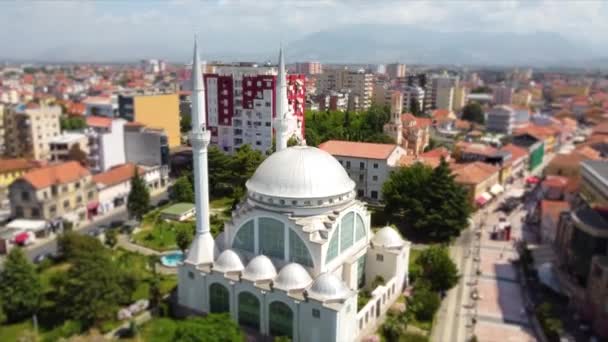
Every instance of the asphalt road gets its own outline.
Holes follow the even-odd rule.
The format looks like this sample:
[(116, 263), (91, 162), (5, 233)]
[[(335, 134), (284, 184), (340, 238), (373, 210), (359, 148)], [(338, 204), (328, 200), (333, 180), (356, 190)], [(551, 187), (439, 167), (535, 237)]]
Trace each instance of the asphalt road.
[[(102, 225), (108, 226), (114, 221), (122, 221), (124, 222), (128, 220), (128, 215), (126, 210), (120, 210), (113, 214), (85, 226), (76, 230), (77, 233), (82, 234), (87, 234)], [(57, 241), (55, 238), (44, 243), (26, 248), (24, 251), (29, 259), (33, 261), (36, 256), (49, 253), (54, 254), (57, 252)], [(160, 201), (168, 199), (168, 193), (166, 191), (151, 198), (151, 205), (156, 206)]]

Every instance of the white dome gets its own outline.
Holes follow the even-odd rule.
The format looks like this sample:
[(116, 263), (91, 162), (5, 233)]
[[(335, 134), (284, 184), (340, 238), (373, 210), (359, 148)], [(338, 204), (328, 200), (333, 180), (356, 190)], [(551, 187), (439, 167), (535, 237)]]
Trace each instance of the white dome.
[(312, 283), (312, 279), (307, 271), (300, 264), (294, 263), (290, 263), (282, 268), (274, 282), (274, 287), (286, 291), (298, 289), (303, 289), (307, 287)]
[(350, 289), (349, 289), (344, 282), (332, 273), (324, 273), (317, 277), (312, 286), (308, 291), (309, 296), (321, 300), (344, 299), (348, 297), (351, 293)]
[(375, 233), (371, 241), (376, 246), (380, 246), (388, 248), (393, 248), (400, 247), (404, 245), (404, 241), (398, 232), (394, 228), (387, 226)]
[(230, 249), (226, 249), (228, 250), (223, 251), (216, 260), (214, 264), (213, 268), (221, 272), (229, 272), (242, 271), (244, 268), (240, 258), (237, 253)]
[(252, 177), (246, 184), (248, 190), (258, 194), (275, 197), (303, 199), (323, 198), (346, 194), (354, 190), (355, 184), (350, 178), (342, 166), (332, 155), (315, 147), (301, 146), (294, 146), (274, 153), (265, 160), (258, 168)]
[(258, 255), (250, 261), (242, 273), (242, 277), (248, 280), (254, 281), (269, 280), (273, 279), (277, 276), (276, 270), (274, 266), (269, 258), (263, 255)]

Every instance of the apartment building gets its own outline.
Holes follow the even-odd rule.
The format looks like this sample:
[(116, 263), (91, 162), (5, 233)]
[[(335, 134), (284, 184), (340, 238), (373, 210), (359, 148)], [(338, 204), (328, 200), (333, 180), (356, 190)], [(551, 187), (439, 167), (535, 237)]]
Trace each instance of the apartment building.
[(6, 114), (5, 121), (5, 142), (6, 146), (5, 155), (15, 158), (21, 157), (39, 160), (48, 160), (50, 157), (49, 141), (60, 134), (60, 123), (59, 118), (61, 114), (61, 107), (41, 105), (34, 103), (20, 104), (10, 108)]
[(84, 153), (84, 154), (88, 159), (89, 151), (89, 140), (86, 134), (74, 132), (65, 132), (53, 138), (49, 141), (49, 146), (51, 155), (49, 160), (52, 162), (63, 162), (71, 159), (77, 156), (71, 155), (71, 152), (76, 149)]
[(454, 87), (450, 86), (441, 86), (436, 89), (435, 104), (435, 109), (445, 109), (450, 111), (454, 110), (453, 109)]
[[(445, 73), (433, 75), (430, 78), (430, 86), (424, 90), (428, 92), (428, 98), (430, 101), (430, 105), (431, 109), (451, 109), (453, 93), (454, 92), (453, 88), (459, 86), (459, 77)], [(438, 107), (440, 105), (445, 108)], [(446, 108), (449, 104), (450, 108)]]
[(466, 101), (468, 89), (463, 85), (459, 85), (455, 87), (453, 87), (453, 91), (452, 110), (456, 111), (460, 111), (466, 105)]
[(154, 166), (156, 165), (169, 166), (169, 153), (170, 151), (167, 137), (164, 130), (160, 129), (152, 129), (138, 123), (129, 123), (124, 126), (124, 135), (125, 157), (127, 163), (134, 163), (138, 165)]
[(494, 103), (497, 105), (511, 105), (513, 102), (514, 89), (512, 87), (502, 84), (494, 88), (493, 93)]
[(89, 138), (89, 168), (93, 173), (97, 173), (105, 171), (117, 165), (124, 164), (126, 160), (125, 153), (125, 141), (124, 128), (126, 121), (122, 119), (114, 119), (96, 116), (89, 116), (86, 120), (88, 126), (84, 133)]
[(406, 85), (402, 87), (403, 99), (403, 108), (405, 112), (411, 113), (417, 111), (421, 113), (425, 111), (425, 93), (424, 89), (418, 86), (410, 86)]
[(4, 207), (4, 203), (8, 196), (8, 187), (17, 179), (30, 170), (38, 166), (36, 162), (30, 160), (24, 159), (0, 159), (0, 207)]
[(345, 69), (334, 69), (330, 70), (326, 70), (318, 76), (317, 92), (321, 94), (334, 90), (350, 89), (354, 95), (359, 96), (360, 102), (358, 110), (366, 110), (371, 106), (373, 95), (373, 81), (374, 77), (372, 73), (368, 73), (363, 70), (356, 71)]
[(510, 106), (500, 105), (502, 106), (495, 106), (487, 113), (486, 128), (489, 132), (501, 133), (510, 135), (513, 131), (515, 127), (515, 113)]
[(322, 65), (320, 62), (316, 61), (311, 61), (307, 62), (300, 62), (295, 64), (295, 68), (296, 74), (313, 75), (317, 75), (322, 73), (323, 71)]
[(83, 100), (83, 104), (85, 105), (85, 116), (101, 116), (111, 118), (118, 117), (118, 104), (116, 95), (111, 96), (92, 96), (88, 97)]
[[(239, 147), (246, 144), (259, 151), (265, 152), (272, 148), (272, 141), (274, 133), (274, 120), (276, 116), (278, 96), (277, 91), (278, 70), (273, 66), (258, 66), (254, 64), (242, 63), (238, 65), (217, 66), (215, 74), (205, 74), (204, 79), (206, 95), (206, 103), (207, 125), (211, 133), (211, 143), (216, 145), (225, 151), (231, 153)], [(287, 101), (290, 114), (294, 116), (293, 126), (288, 129), (298, 138), (303, 137), (305, 128), (304, 115), (306, 96), (305, 82), (307, 77), (302, 74), (286, 74)]]
[(174, 148), (181, 145), (180, 119), (180, 105), (179, 94), (173, 93), (143, 92), (145, 93), (126, 93), (118, 95), (118, 112), (120, 117), (130, 122), (136, 122), (150, 128), (159, 129), (163, 129), (167, 135), (169, 147)]
[(406, 151), (398, 145), (330, 140), (321, 144), (319, 148), (333, 155), (341, 164), (345, 169), (351, 178), (356, 184), (357, 196), (368, 199), (372, 201), (380, 201), (382, 198), (382, 187), (384, 183), (388, 178), (392, 169), (399, 166), (399, 162), (402, 156), (406, 155)]
[(55, 164), (31, 170), (12, 183), (9, 188), (9, 194), (12, 216), (16, 218), (35, 219), (44, 219), (52, 222), (66, 220), (78, 225), (97, 214), (97, 192), (90, 173), (87, 169), (81, 166), (78, 162), (71, 161), (63, 163)]
[(397, 63), (386, 64), (386, 74), (391, 78), (398, 78), (405, 77), (406, 75), (406, 66), (405, 64)]

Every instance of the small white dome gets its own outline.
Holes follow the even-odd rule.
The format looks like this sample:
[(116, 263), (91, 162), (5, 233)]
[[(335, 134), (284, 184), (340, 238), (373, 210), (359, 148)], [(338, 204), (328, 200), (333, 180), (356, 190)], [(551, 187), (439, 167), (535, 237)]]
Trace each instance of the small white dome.
[(242, 273), (242, 278), (253, 281), (270, 280), (274, 279), (277, 275), (276, 270), (270, 259), (264, 255), (258, 255), (250, 261)]
[(307, 271), (300, 264), (294, 263), (290, 263), (282, 268), (274, 282), (274, 287), (286, 291), (299, 289), (303, 289), (307, 287), (312, 283), (312, 279)]
[(303, 146), (294, 146), (272, 154), (259, 166), (254, 174), (246, 183), (248, 191), (272, 197), (303, 199), (323, 198), (337, 196), (352, 192), (356, 185), (350, 178), (340, 163), (330, 154), (315, 147)]
[(309, 296), (322, 301), (327, 300), (340, 299), (344, 299), (348, 297), (351, 293), (350, 289), (346, 285), (340, 278), (331, 273), (324, 273), (317, 277), (312, 286), (308, 291)]
[(214, 269), (221, 272), (228, 272), (243, 271), (244, 267), (240, 258), (237, 253), (230, 249), (226, 249), (228, 250), (223, 251), (216, 260), (213, 266)]
[(404, 241), (398, 232), (394, 228), (387, 226), (378, 231), (373, 237), (371, 241), (375, 246), (379, 246), (389, 248), (395, 248), (400, 247), (404, 245)]

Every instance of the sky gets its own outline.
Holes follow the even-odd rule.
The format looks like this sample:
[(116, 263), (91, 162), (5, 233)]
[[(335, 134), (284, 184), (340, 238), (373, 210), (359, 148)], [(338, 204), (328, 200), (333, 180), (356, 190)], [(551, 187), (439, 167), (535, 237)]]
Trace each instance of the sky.
[(608, 56), (608, 1), (566, 0), (461, 1), (327, 0), (286, 1), (260, 0), (238, 1), (221, 0), (193, 1), (184, 0), (162, 1), (147, 0), (65, 1), (0, 1), (0, 58), (44, 60), (125, 61), (147, 58), (164, 58), (173, 61), (184, 61), (190, 58), (193, 34), (198, 33), (202, 56), (206, 58), (225, 58), (264, 54), (273, 58), (279, 45), (295, 41), (311, 33), (338, 28), (345, 25), (392, 23), (443, 31), (462, 31), (479, 30), (522, 33), (543, 31), (557, 33), (568, 39), (589, 44), (596, 56)]

